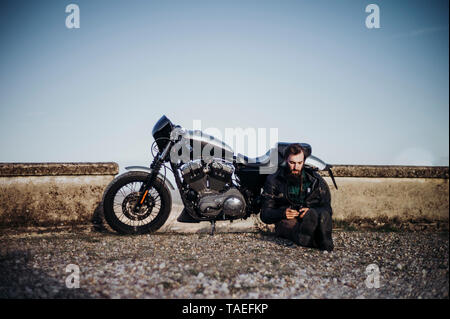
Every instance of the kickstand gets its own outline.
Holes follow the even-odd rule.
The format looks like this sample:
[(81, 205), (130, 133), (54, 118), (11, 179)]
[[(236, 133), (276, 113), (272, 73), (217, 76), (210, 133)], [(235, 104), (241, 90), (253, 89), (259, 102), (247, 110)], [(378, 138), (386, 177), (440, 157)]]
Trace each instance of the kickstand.
[(214, 235), (215, 227), (215, 220), (212, 220), (211, 223), (211, 231), (210, 235), (212, 236)]

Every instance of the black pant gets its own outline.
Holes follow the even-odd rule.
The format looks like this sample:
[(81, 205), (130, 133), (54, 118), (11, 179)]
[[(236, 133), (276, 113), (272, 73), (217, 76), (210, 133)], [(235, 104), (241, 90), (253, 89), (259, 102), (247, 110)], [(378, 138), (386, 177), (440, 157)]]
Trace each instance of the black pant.
[(277, 236), (289, 239), (293, 241), (300, 246), (317, 248), (330, 251), (334, 248), (331, 235), (332, 227), (332, 221), (331, 216), (327, 213), (321, 213), (313, 208), (310, 208), (303, 218), (285, 219), (275, 224), (275, 232)]

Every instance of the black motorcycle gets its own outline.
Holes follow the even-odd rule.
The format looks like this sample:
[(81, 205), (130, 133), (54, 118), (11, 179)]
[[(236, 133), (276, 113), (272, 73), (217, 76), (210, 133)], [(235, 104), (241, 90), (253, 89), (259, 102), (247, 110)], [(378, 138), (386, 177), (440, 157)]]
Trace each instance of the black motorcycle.
[[(184, 207), (177, 221), (195, 223), (203, 221), (211, 222), (213, 235), (216, 220), (228, 220), (245, 219), (260, 212), (262, 203), (261, 192), (268, 174), (274, 173), (283, 161), (284, 150), (290, 143), (278, 143), (265, 154), (256, 158), (249, 158), (241, 154), (235, 154), (227, 144), (198, 130), (187, 130), (178, 125), (174, 125), (166, 116), (162, 116), (151, 131), (155, 140), (152, 145), (152, 154), (156, 153), (150, 167), (133, 166), (125, 168), (130, 171), (116, 177), (105, 190), (103, 198), (103, 206), (105, 219), (112, 229), (123, 234), (142, 234), (154, 232), (166, 222), (171, 211), (172, 200), (169, 188), (175, 189), (166, 176), (167, 169), (172, 170)], [(335, 182), (330, 166), (311, 154), (311, 145), (304, 143), (300, 143), (308, 154), (304, 164), (318, 170), (328, 170), (335, 186)]]

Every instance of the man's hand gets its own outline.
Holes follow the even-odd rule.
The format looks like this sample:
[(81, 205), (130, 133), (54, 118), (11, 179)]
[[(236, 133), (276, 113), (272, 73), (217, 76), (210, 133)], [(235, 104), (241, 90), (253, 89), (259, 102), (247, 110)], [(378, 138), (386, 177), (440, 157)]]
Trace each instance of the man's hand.
[(300, 215), (299, 211), (289, 208), (287, 208), (285, 212), (286, 216), (286, 219), (293, 219)]
[(309, 210), (309, 208), (304, 207), (306, 208), (301, 208), (299, 211), (299, 218), (303, 218), (305, 215)]

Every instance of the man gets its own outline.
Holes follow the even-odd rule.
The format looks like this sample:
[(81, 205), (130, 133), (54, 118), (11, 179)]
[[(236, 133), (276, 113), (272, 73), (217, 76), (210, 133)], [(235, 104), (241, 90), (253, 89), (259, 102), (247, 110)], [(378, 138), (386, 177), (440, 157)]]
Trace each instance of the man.
[(275, 232), (277, 236), (287, 238), (302, 246), (318, 248), (322, 250), (332, 251), (334, 247), (331, 234), (332, 228), (332, 214), (330, 190), (324, 179), (314, 169), (304, 166), (305, 156), (305, 151), (300, 144), (295, 143), (288, 146), (284, 154), (284, 162), (274, 174), (268, 176), (264, 187), (261, 220), (268, 224), (275, 224)]

